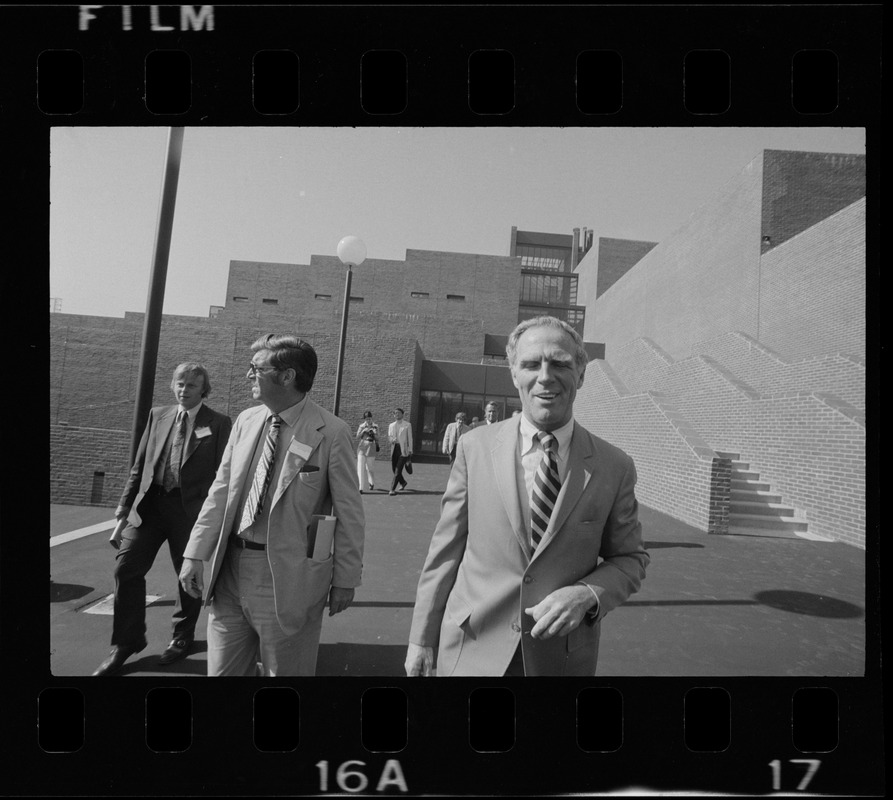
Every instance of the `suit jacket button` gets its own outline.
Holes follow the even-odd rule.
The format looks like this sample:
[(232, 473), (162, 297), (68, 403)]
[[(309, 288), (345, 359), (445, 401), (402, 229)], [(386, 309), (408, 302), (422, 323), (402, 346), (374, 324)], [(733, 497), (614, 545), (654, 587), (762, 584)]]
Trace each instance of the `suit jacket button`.
[(523, 582), (527, 584), (533, 582), (533, 578), (529, 575), (525, 575), (523, 579)]

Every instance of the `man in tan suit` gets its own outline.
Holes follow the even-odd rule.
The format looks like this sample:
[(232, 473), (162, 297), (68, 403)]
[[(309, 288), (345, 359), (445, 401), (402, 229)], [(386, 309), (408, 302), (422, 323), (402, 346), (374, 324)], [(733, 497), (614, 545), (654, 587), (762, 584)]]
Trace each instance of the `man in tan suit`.
[[(328, 597), (330, 616), (348, 608), (361, 581), (364, 529), (363, 503), (357, 487), (351, 432), (345, 423), (307, 398), (317, 370), (317, 355), (311, 346), (294, 336), (270, 334), (255, 341), (248, 373), (254, 399), (263, 403), (239, 414), (217, 475), (186, 546), (180, 580), (186, 591), (199, 598), (207, 583), (209, 676), (254, 675), (259, 658), (266, 676), (314, 676), (324, 606)], [(335, 516), (332, 546), (320, 552), (324, 528), (315, 526), (320, 515)], [(211, 563), (206, 583), (203, 574), (203, 561)]]
[(584, 377), (587, 358), (579, 333), (554, 317), (540, 317), (520, 323), (507, 341), (508, 361), (524, 412), (501, 423), (476, 428), (461, 437), (441, 509), (418, 586), (405, 667), (408, 675), (472, 676), (561, 675), (594, 676), (602, 618), (639, 589), (649, 558), (643, 546), (634, 490), (636, 474), (632, 460), (622, 451), (587, 431), (573, 419), (573, 402)]
[(454, 422), (447, 425), (442, 445), (442, 452), (449, 456), (450, 464), (454, 463), (455, 457), (455, 453), (459, 438), (472, 428), (466, 424), (466, 414), (463, 412), (458, 412)]

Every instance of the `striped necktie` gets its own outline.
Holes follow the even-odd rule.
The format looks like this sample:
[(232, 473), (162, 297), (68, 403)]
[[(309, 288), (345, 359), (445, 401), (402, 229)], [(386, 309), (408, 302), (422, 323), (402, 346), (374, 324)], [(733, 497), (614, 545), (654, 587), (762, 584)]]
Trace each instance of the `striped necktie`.
[(170, 449), (169, 455), (163, 477), (163, 486), (166, 492), (180, 486), (180, 471), (188, 419), (188, 414), (182, 410), (179, 414), (178, 424), (174, 439)]
[(275, 452), (282, 419), (274, 413), (270, 419), (270, 425), (264, 443), (263, 451), (257, 466), (248, 497), (243, 510), (239, 528), (240, 533), (251, 525), (262, 511), (265, 498), (272, 478)]
[(561, 487), (555, 451), (557, 443), (556, 437), (549, 432), (539, 431), (535, 436), (541, 443), (543, 450), (543, 455), (535, 474), (531, 498), (531, 542), (532, 550), (536, 550), (545, 533)]

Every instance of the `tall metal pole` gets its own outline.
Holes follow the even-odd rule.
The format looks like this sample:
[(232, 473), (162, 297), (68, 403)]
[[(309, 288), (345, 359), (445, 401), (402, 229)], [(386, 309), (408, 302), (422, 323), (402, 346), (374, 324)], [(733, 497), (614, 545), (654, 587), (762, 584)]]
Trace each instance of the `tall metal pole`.
[(139, 442), (147, 421), (152, 403), (166, 279), (178, 182), (184, 131), (183, 127), (171, 127), (169, 131), (166, 162), (157, 222), (156, 233), (143, 333), (131, 443), (131, 464), (135, 459)]
[(352, 277), (352, 265), (348, 263), (347, 270), (342, 315), (338, 358), (334, 394), (333, 412), (336, 417), (339, 413), (343, 366), (346, 338), (346, 334)]

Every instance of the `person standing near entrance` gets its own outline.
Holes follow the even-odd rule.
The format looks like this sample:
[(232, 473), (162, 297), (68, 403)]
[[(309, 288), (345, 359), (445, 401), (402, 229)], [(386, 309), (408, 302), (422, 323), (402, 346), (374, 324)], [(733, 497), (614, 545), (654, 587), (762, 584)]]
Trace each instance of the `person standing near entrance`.
[[(93, 674), (97, 676), (110, 676), (119, 672), (127, 658), (146, 647), (146, 577), (162, 544), (166, 539), (175, 573), (180, 573), (184, 549), (222, 458), (233, 425), (229, 417), (203, 404), (211, 389), (208, 372), (200, 363), (182, 363), (174, 371), (171, 386), (177, 405), (152, 409), (116, 512), (117, 524), (109, 540), (116, 551), (114, 610), (111, 653)], [(194, 631), (202, 603), (183, 591), (180, 585), (172, 619), (173, 639), (158, 663), (166, 665), (185, 657), (194, 639)]]
[(455, 459), (456, 448), (459, 438), (465, 433), (472, 429), (466, 423), (466, 413), (460, 412), (455, 416), (455, 421), (447, 426), (442, 444), (442, 452), (449, 456), (449, 462), (451, 466)]
[(485, 411), (485, 425), (491, 425), (498, 422), (498, 409), (497, 404), (491, 401), (486, 404)]
[(411, 424), (404, 419), (404, 412), (402, 408), (396, 408), (393, 412), (395, 419), (388, 427), (388, 437), (392, 447), (391, 462), (394, 475), (389, 495), (395, 495), (398, 489), (402, 490), (406, 488), (407, 482), (403, 475), (403, 471), (412, 455), (412, 431)]

